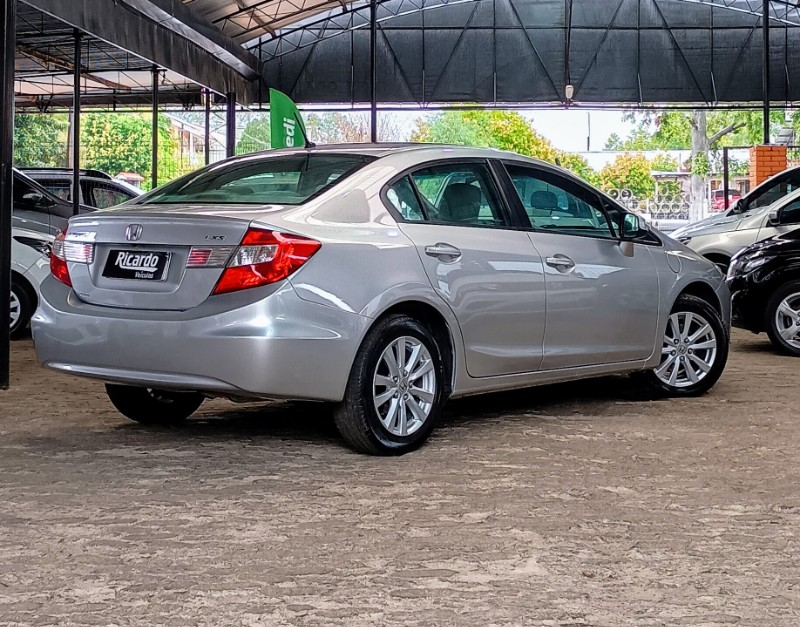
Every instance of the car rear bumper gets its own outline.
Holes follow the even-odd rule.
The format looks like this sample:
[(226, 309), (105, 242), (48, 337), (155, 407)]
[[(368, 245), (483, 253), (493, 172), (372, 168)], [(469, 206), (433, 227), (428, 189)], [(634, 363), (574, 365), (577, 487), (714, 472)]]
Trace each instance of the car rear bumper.
[(42, 284), (40, 304), (31, 323), (37, 357), (42, 365), (60, 371), (110, 382), (177, 390), (196, 390), (214, 394), (261, 398), (282, 398), (337, 401), (342, 399), (353, 358), (371, 320), (361, 315), (301, 300), (288, 282), (270, 293), (260, 289), (214, 297), (202, 305), (187, 311), (165, 312), (120, 309), (89, 305), (83, 302), (68, 288), (51, 277)]

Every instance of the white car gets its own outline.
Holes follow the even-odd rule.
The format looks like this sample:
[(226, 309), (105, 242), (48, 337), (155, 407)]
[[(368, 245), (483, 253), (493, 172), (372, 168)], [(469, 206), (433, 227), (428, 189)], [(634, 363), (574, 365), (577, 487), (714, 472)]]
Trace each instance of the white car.
[(10, 302), (10, 332), (12, 337), (18, 337), (26, 328), (31, 316), (38, 305), (40, 284), (50, 273), (50, 263), (49, 258), (53, 237), (43, 233), (19, 228), (12, 228), (11, 265), (12, 272)]

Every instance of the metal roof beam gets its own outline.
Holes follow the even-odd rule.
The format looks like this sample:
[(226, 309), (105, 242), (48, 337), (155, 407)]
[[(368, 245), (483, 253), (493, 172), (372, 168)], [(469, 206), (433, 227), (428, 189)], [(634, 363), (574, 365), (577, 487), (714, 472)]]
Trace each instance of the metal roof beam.
[[(248, 104), (253, 102), (256, 90), (253, 80), (259, 73), (251, 68), (245, 76), (242, 66), (233, 67), (227, 60), (204, 45), (199, 33), (192, 35), (181, 34), (161, 21), (134, 8), (134, 0), (38, 0), (19, 0), (30, 6), (93, 36), (161, 67), (172, 70), (197, 83), (219, 93), (236, 93), (239, 101)], [(156, 2), (166, 4), (168, 0), (152, 0)]]

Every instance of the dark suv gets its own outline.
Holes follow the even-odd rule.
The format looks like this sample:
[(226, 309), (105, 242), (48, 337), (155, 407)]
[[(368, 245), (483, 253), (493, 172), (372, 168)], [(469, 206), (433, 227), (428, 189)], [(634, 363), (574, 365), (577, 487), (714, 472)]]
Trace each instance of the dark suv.
[[(80, 174), (80, 181), (81, 203), (93, 207), (101, 209), (116, 205), (136, 197), (141, 194), (140, 190), (124, 182), (113, 179), (110, 175), (102, 171), (93, 169), (81, 169)], [(73, 178), (73, 170), (69, 168), (21, 168), (25, 174), (36, 181), (52, 194), (68, 201), (71, 200), (71, 193)]]
[(733, 324), (756, 333), (766, 332), (776, 349), (785, 354), (800, 356), (800, 228), (773, 238), (758, 242), (742, 250), (733, 257), (728, 270), (727, 281), (732, 294)]
[[(55, 235), (67, 227), (68, 220), (73, 214), (73, 204), (52, 194), (17, 169), (14, 169), (12, 222), (13, 226), (39, 232)], [(91, 207), (81, 206), (80, 213), (94, 211)]]

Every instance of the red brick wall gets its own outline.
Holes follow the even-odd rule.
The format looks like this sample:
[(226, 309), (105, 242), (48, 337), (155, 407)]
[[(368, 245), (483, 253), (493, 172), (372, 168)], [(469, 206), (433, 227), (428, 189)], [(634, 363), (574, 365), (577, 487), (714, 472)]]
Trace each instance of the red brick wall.
[(786, 169), (787, 167), (787, 146), (764, 145), (756, 146), (750, 148), (750, 185), (751, 189), (773, 175)]

